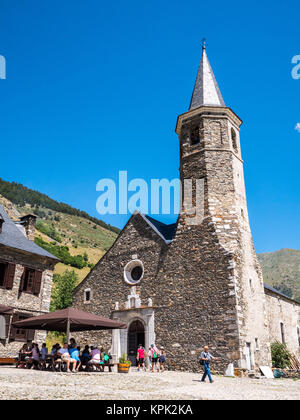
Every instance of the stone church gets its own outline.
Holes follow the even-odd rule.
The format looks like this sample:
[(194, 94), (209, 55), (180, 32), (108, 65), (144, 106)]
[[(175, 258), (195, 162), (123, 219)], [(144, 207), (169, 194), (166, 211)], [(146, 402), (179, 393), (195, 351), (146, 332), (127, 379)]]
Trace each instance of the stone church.
[(196, 180), (204, 180), (204, 217), (202, 223), (197, 223), (197, 208), (193, 211), (185, 206), (184, 198), (181, 212), (175, 224), (167, 225), (137, 212), (131, 217), (113, 245), (82, 283), (75, 289), (73, 303), (75, 307), (125, 322), (128, 326), (127, 330), (116, 330), (111, 333), (93, 333), (83, 334), (77, 338), (85, 342), (101, 344), (112, 352), (115, 359), (126, 352), (134, 364), (138, 344), (143, 344), (147, 348), (153, 343), (166, 349), (169, 369), (197, 370), (199, 366), (197, 350), (205, 344), (209, 345), (212, 353), (221, 359), (214, 366), (221, 371), (231, 362), (237, 367), (251, 370), (260, 365), (271, 365), (270, 343), (276, 340), (285, 342), (293, 352), (300, 354), (300, 304), (264, 285), (261, 268), (255, 253), (248, 217), (240, 139), (241, 120), (235, 112), (226, 106), (209, 62), (204, 45), (202, 57), (190, 105), (189, 110), (178, 117), (176, 129), (179, 138), (180, 160), (180, 176), (182, 183), (187, 179), (193, 179), (193, 194), (196, 193)]

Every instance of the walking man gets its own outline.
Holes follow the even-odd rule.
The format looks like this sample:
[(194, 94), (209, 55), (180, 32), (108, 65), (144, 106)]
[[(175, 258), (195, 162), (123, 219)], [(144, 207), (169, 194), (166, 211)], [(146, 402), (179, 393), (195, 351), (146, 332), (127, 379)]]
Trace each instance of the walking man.
[(206, 376), (208, 376), (210, 383), (213, 383), (214, 382), (211, 376), (210, 369), (210, 362), (212, 359), (216, 359), (216, 358), (212, 356), (209, 352), (208, 346), (204, 346), (203, 350), (201, 354), (201, 357), (200, 361), (201, 363), (204, 367), (204, 373), (202, 377), (201, 382), (205, 382)]

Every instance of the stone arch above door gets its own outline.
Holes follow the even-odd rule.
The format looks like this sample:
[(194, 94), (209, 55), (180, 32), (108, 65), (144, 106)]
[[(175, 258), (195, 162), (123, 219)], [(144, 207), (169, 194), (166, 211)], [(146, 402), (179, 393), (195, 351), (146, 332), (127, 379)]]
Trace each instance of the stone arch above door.
[(129, 327), (127, 329), (119, 330), (113, 330), (112, 335), (112, 347), (111, 352), (115, 360), (118, 361), (118, 359), (123, 353), (127, 354), (128, 344), (128, 334), (130, 326), (134, 321), (139, 321), (143, 324), (145, 333), (145, 343), (146, 355), (150, 345), (155, 343), (155, 328), (154, 309), (152, 308), (149, 307), (145, 308), (137, 308), (129, 310), (119, 311), (113, 311), (113, 319), (119, 320), (127, 325)]

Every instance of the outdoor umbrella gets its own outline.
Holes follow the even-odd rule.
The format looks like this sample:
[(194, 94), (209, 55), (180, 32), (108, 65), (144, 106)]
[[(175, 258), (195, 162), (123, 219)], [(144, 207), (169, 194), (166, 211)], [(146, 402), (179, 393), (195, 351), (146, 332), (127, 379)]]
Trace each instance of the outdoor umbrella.
[(30, 318), (13, 323), (14, 327), (19, 328), (51, 331), (66, 332), (67, 334), (67, 340), (69, 341), (70, 332), (74, 332), (96, 330), (125, 329), (127, 325), (110, 319), (98, 316), (94, 314), (71, 308), (65, 309)]

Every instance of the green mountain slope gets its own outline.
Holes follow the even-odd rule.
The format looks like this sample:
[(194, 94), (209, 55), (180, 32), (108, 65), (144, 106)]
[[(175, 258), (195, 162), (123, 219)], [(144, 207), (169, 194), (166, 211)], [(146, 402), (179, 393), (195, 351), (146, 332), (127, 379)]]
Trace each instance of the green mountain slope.
[(276, 288), (293, 298), (300, 301), (300, 250), (286, 249), (282, 249), (277, 252), (257, 254), (262, 267), (265, 283)]
[(119, 233), (120, 229), (107, 224), (101, 220), (98, 219), (91, 216), (85, 212), (72, 207), (67, 204), (58, 202), (52, 199), (46, 195), (34, 190), (25, 187), (21, 184), (10, 182), (5, 181), (0, 178), (0, 194), (7, 199), (17, 206), (22, 207), (28, 204), (32, 207), (36, 208), (41, 207), (58, 212), (62, 213), (81, 217), (86, 219), (102, 227), (115, 233)]
[[(21, 200), (21, 205), (13, 203), (8, 199), (0, 195), (0, 202), (4, 207), (9, 216), (14, 220), (18, 220), (21, 216), (32, 213), (38, 216), (36, 227), (35, 242), (40, 246), (57, 256), (62, 262), (57, 264), (55, 270), (55, 274), (62, 274), (67, 270), (74, 270), (78, 276), (79, 282), (83, 279), (111, 246), (114, 242), (118, 235), (119, 229), (112, 227), (97, 219), (83, 215), (78, 211), (66, 205), (60, 206), (60, 202), (56, 204), (61, 211), (53, 210), (54, 205), (50, 209), (39, 204), (34, 204), (29, 193), (30, 204)], [(39, 193), (35, 196), (39, 198)], [(45, 202), (49, 203), (48, 198)], [(18, 198), (13, 201), (19, 201)], [(67, 212), (63, 211), (67, 208)]]

